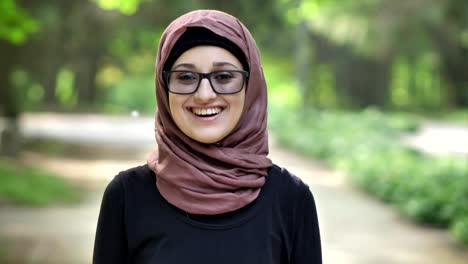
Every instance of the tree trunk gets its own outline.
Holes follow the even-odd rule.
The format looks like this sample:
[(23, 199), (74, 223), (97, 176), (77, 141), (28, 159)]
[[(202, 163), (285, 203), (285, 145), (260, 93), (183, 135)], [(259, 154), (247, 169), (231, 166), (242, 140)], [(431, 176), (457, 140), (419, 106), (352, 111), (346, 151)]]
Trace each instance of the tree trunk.
[(441, 57), (441, 73), (443, 77), (449, 84), (449, 103), (454, 107), (468, 107), (468, 48), (463, 46), (458, 39), (460, 32), (454, 32), (440, 24), (438, 27), (429, 27), (428, 30), (437, 50)]
[(326, 64), (333, 65), (334, 74), (336, 86), (335, 89), (336, 94), (341, 97), (340, 101), (344, 101), (351, 106), (360, 107), (376, 106), (381, 107), (385, 107), (388, 101), (390, 90), (391, 64), (391, 60), (370, 58), (357, 55), (351, 47), (334, 43), (318, 33), (310, 32), (310, 37), (313, 41), (316, 52), (314, 58), (316, 64)]
[(451, 105), (455, 107), (468, 107), (468, 75), (467, 71), (468, 67), (468, 56), (463, 54), (468, 53), (468, 49), (461, 47), (457, 47), (453, 49), (455, 49), (458, 55), (459, 56), (449, 56), (445, 53), (442, 58), (442, 69), (445, 79), (449, 82), (450, 86), (450, 90), (451, 94), (449, 96)]
[(44, 90), (44, 94), (42, 102), (46, 109), (57, 109), (58, 104), (55, 92), (57, 75), (62, 66), (66, 66), (67, 62), (66, 49), (71, 45), (67, 42), (69, 38), (67, 35), (73, 33), (68, 33), (67, 20), (73, 9), (73, 1), (52, 0), (44, 1), (22, 0), (22, 6), (26, 8), (30, 14), (41, 22), (41, 30), (24, 45), (20, 55), (20, 63), (22, 67), (26, 68), (28, 72), (35, 81), (39, 82)]
[(19, 101), (16, 97), (15, 91), (10, 81), (10, 77), (16, 64), (18, 47), (4, 41), (0, 40), (0, 49), (2, 58), (0, 61), (0, 113), (4, 118), (4, 127), (0, 127), (0, 155), (4, 155), (12, 157), (18, 157), (20, 146), (20, 138), (18, 124), (18, 118), (20, 111)]
[(81, 45), (74, 47), (72, 56), (72, 68), (76, 75), (75, 80), (75, 90), (78, 96), (78, 102), (84, 106), (93, 106), (98, 98), (95, 81), (97, 73), (111, 35), (111, 23), (114, 16), (110, 13), (99, 8), (94, 4), (87, 1), (83, 2), (81, 1), (76, 4), (76, 13), (73, 14), (74, 18), (72, 27), (75, 34), (72, 38)]
[(313, 77), (313, 73), (311, 70), (312, 58), (311, 54), (312, 50), (310, 39), (307, 33), (307, 27), (304, 21), (297, 25), (296, 30), (296, 42), (295, 53), (295, 66), (296, 76), (302, 95), (302, 104), (305, 109), (315, 105), (314, 103), (314, 99), (312, 96), (314, 87), (312, 81)]

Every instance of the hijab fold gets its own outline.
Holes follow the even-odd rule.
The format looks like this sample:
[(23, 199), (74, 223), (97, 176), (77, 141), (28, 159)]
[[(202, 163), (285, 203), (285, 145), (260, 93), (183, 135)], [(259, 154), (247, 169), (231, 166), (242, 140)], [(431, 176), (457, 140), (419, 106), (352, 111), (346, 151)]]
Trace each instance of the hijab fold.
[[(155, 131), (158, 148), (149, 156), (148, 165), (156, 174), (156, 185), (162, 196), (171, 204), (189, 213), (210, 215), (226, 213), (239, 209), (255, 200), (258, 196), (267, 176), (267, 170), (272, 164), (268, 158), (267, 107), (267, 95), (266, 84), (260, 62), (260, 55), (253, 37), (244, 25), (236, 18), (223, 12), (211, 10), (198, 10), (186, 14), (173, 21), (162, 34), (156, 60), (156, 97), (158, 106), (155, 123)], [(231, 133), (219, 142), (215, 144), (206, 144), (195, 141), (184, 134), (177, 126), (172, 119), (169, 107), (167, 92), (162, 74), (163, 66), (176, 42), (188, 27), (203, 27), (218, 35), (226, 38), (239, 47), (246, 57), (250, 71), (246, 89), (243, 113), (237, 125)]]

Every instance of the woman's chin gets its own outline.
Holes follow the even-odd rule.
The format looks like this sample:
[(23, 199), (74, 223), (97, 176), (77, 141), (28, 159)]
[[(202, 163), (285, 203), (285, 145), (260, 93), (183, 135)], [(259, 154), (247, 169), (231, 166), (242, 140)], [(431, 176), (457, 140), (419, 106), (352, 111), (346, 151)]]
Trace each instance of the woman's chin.
[(211, 128), (213, 129), (199, 130), (195, 131), (197, 132), (185, 133), (192, 139), (201, 143), (208, 144), (213, 144), (218, 142), (222, 140), (228, 134), (223, 131), (218, 128), (219, 129)]

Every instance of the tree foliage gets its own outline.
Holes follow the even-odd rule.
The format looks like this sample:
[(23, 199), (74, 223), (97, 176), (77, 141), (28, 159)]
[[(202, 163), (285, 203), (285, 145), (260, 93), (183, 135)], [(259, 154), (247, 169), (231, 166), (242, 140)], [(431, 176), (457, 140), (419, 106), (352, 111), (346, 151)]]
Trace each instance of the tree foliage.
[(138, 9), (141, 2), (141, 0), (92, 0), (94, 1), (102, 8), (106, 10), (117, 10), (127, 15), (133, 15)]
[[(0, 53), (5, 57), (16, 55), (2, 66), (8, 73), (16, 94), (26, 99), (25, 104), (16, 108), (58, 110), (89, 109), (100, 110), (127, 111), (136, 105), (131, 96), (122, 95), (133, 79), (141, 83), (151, 83), (156, 49), (160, 33), (170, 21), (185, 12), (199, 8), (223, 10), (238, 17), (251, 29), (264, 54), (275, 57), (274, 61), (285, 61), (282, 65), (293, 69), (304, 106), (327, 107), (359, 107), (375, 106), (398, 109), (434, 109), (453, 107), (466, 107), (468, 103), (468, 76), (465, 72), (468, 66), (468, 2), (458, 0), (416, 0), (412, 1), (372, 0), (258, 0), (233, 2), (208, 0), (187, 1), (179, 0), (47, 0), (43, 1), (5, 0), (0, 3), (0, 38), (19, 45), (15, 53), (11, 47), (0, 49)], [(147, 87), (148, 94), (141, 93), (142, 98), (152, 98), (152, 87)], [(116, 102), (114, 98), (128, 99), (130, 102)], [(143, 110), (149, 111), (150, 103), (146, 103)]]
[(37, 31), (39, 27), (38, 22), (31, 17), (26, 10), (18, 6), (15, 0), (2, 0), (0, 3), (0, 39), (3, 39), (7, 41), (18, 45), (24, 43), (29, 35)]
[[(468, 107), (468, 78), (464, 71), (467, 66), (468, 5), (466, 1), (453, 0), (435, 1), (426, 0), (404, 1), (380, 0), (341, 1), (335, 0), (280, 0), (279, 4), (281, 9), (288, 10), (284, 14), (285, 21), (308, 36), (309, 41), (305, 41), (304, 37), (299, 37), (296, 42), (309, 43), (313, 51), (295, 56), (299, 58), (305, 58), (309, 62), (307, 72), (311, 75), (315, 75), (314, 66), (324, 64), (328, 65), (337, 86), (333, 88), (346, 101), (358, 106), (374, 105), (383, 107), (428, 109), (451, 106), (460, 107)], [(315, 90), (314, 83), (318, 77), (302, 80), (303, 91)], [(304, 67), (304, 63), (298, 63), (297, 68)], [(301, 47), (296, 47), (295, 51), (301, 53)], [(305, 100), (313, 101), (305, 93)]]

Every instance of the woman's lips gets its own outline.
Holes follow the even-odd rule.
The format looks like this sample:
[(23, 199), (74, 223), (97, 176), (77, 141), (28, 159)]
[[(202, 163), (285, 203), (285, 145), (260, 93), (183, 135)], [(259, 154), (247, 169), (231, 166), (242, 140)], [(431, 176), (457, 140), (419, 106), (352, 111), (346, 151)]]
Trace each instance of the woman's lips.
[(194, 116), (197, 120), (204, 121), (211, 121), (217, 118), (224, 111), (224, 107), (217, 106), (213, 106), (211, 107), (190, 107), (189, 110)]
[(198, 116), (208, 116), (220, 113), (223, 109), (224, 108), (217, 106), (213, 106), (215, 107), (202, 107), (204, 108), (196, 107), (192, 107), (190, 108), (191, 112), (197, 115)]

